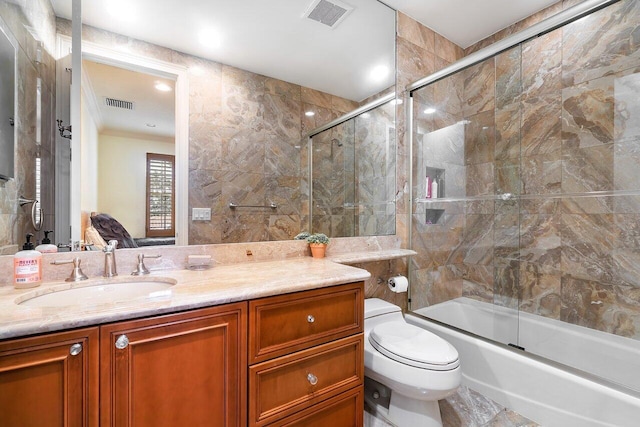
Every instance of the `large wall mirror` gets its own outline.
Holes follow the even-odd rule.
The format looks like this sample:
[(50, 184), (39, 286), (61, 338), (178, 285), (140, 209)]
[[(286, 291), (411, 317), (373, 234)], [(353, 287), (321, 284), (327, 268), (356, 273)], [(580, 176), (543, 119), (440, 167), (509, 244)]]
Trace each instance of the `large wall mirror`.
[(7, 31), (3, 30), (3, 25), (0, 25), (0, 180), (7, 180), (14, 177), (14, 157), (15, 135), (15, 113), (16, 71), (16, 47), (14, 42), (9, 38), (11, 37)]
[[(81, 151), (72, 157), (83, 162), (77, 186), (71, 182), (71, 237), (80, 236), (91, 212), (106, 213), (120, 221), (134, 238), (152, 238), (148, 232), (148, 182), (140, 177), (147, 175), (147, 153), (175, 157), (174, 224), (178, 233), (177, 243), (194, 244), (224, 243), (291, 239), (302, 230), (311, 230), (308, 133), (395, 89), (395, 11), (376, 0), (321, 1), (278, 0), (267, 2), (252, 0), (243, 2), (187, 0), (160, 8), (151, 0), (133, 2), (82, 2), (83, 79), (81, 100), (71, 98), (71, 104), (81, 102), (81, 129), (73, 129), (72, 138), (81, 140)], [(152, 93), (171, 99), (174, 118), (154, 118), (141, 111), (151, 94), (140, 97), (120, 77), (127, 74), (141, 85), (153, 84)], [(51, 0), (58, 35), (72, 37), (72, 0)], [(137, 128), (126, 124), (128, 117), (123, 108), (116, 119), (122, 130), (108, 124), (112, 109), (132, 105)], [(103, 196), (103, 189), (118, 193), (138, 189), (143, 181), (146, 188), (131, 199)], [(174, 134), (153, 135), (163, 121), (174, 121)], [(140, 141), (154, 141), (154, 147), (133, 148)], [(152, 101), (148, 111), (161, 110), (160, 101)], [(163, 82), (169, 89), (162, 94), (154, 86)], [(95, 69), (104, 66), (117, 68), (95, 74)], [(181, 125), (188, 139), (180, 143)], [(137, 150), (135, 156), (121, 149)], [(131, 66), (127, 59), (140, 60)], [(124, 162), (136, 158), (135, 164)]]

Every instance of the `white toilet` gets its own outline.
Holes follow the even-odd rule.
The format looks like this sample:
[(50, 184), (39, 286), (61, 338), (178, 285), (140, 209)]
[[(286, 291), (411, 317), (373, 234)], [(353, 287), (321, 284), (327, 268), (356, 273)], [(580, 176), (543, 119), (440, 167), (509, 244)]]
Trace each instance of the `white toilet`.
[(461, 370), (457, 351), (453, 346), (443, 339), (430, 332), (405, 322), (401, 309), (397, 306), (377, 298), (365, 299), (365, 401), (378, 414), (399, 427), (443, 427), (437, 401), (452, 395), (461, 383)]

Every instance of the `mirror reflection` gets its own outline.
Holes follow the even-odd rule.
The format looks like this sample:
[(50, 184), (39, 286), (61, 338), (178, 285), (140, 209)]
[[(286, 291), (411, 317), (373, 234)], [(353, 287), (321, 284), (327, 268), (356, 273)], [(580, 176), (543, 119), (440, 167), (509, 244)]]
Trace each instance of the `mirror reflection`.
[[(395, 79), (395, 11), (375, 0), (351, 0), (346, 15), (331, 23), (309, 20), (314, 2), (291, 0), (230, 2), (221, 0), (205, 2), (190, 0), (174, 5), (178, 10), (156, 7), (155, 1), (130, 2), (128, 13), (107, 9), (113, 2), (82, 2), (83, 44), (120, 54), (120, 68), (132, 69), (122, 62), (124, 56), (182, 70), (173, 74), (184, 76), (184, 98), (175, 87), (175, 131), (180, 130), (180, 113), (185, 114), (185, 145), (175, 145), (176, 194), (175, 222), (185, 243), (200, 244), (290, 239), (301, 231), (310, 229), (310, 183), (307, 133), (354, 110), (383, 93), (393, 91)], [(10, 31), (26, 43), (17, 52), (27, 59), (18, 74), (28, 78), (23, 99), (16, 101), (24, 107), (25, 119), (35, 107), (37, 79), (41, 78), (42, 123), (27, 126), (42, 131), (43, 230), (55, 229), (54, 243), (69, 244), (69, 236), (81, 236), (93, 212), (110, 214), (120, 218), (137, 214), (136, 225), (147, 215), (144, 200), (103, 205), (101, 191), (91, 192), (86, 185), (102, 172), (86, 146), (72, 156), (72, 161), (87, 161), (79, 180), (85, 188), (68, 192), (65, 177), (69, 180), (68, 145), (64, 156), (58, 156), (56, 119), (63, 119), (62, 127), (69, 126), (69, 106), (64, 102), (71, 67), (60, 58), (56, 75), (55, 59), (67, 56), (64, 46), (70, 44), (72, 31), (71, 0), (53, 0), (44, 2), (10, 5), (1, 11)], [(0, 237), (0, 247), (14, 248), (29, 229), (27, 209), (17, 206), (17, 192), (30, 199), (35, 198), (35, 178), (31, 177), (35, 156), (23, 137), (17, 141), (16, 179), (7, 183), (9, 206), (1, 206), (0, 214), (8, 213), (10, 224)], [(121, 161), (114, 173), (127, 182), (135, 181)], [(74, 129), (73, 137), (86, 141), (86, 129)], [(203, 30), (216, 27), (220, 43), (201, 43), (214, 40), (216, 32)], [(95, 61), (98, 54), (73, 53)], [(70, 99), (71, 106), (84, 101)], [(146, 229), (140, 238), (151, 237)], [(83, 114), (82, 128), (89, 115)], [(37, 232), (35, 240), (44, 238)]]

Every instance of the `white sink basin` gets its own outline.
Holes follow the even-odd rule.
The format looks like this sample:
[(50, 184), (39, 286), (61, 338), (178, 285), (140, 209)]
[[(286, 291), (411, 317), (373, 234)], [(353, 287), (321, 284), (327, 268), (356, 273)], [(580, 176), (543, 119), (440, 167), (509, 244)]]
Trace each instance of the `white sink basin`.
[(171, 288), (176, 284), (176, 280), (165, 278), (152, 278), (145, 280), (137, 278), (125, 280), (121, 278), (93, 281), (86, 283), (79, 282), (46, 289), (41, 289), (22, 296), (16, 300), (16, 304), (31, 307), (63, 307), (75, 305), (85, 306), (128, 301), (132, 299), (144, 298), (150, 300), (169, 297), (172, 293)]

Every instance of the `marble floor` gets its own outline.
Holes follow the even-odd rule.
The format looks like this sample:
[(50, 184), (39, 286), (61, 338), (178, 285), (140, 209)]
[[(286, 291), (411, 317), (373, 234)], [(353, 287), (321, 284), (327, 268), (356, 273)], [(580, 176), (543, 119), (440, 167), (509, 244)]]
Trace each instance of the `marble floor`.
[[(462, 385), (455, 394), (445, 400), (439, 402), (444, 427), (540, 427), (538, 424), (502, 406), (480, 394)], [(387, 423), (384, 419), (377, 417), (373, 411), (365, 405), (364, 422), (364, 427), (389, 427), (394, 425)]]

